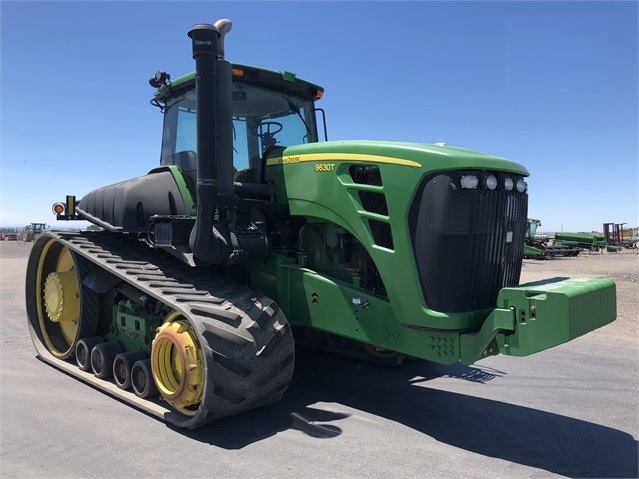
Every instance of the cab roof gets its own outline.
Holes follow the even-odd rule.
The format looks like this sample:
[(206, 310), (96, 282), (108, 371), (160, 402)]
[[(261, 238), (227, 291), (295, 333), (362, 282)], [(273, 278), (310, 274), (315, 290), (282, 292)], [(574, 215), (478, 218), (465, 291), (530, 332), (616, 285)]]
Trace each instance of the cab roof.
[[(240, 64), (232, 64), (233, 82), (244, 82), (283, 90), (297, 95), (310, 100), (317, 100), (322, 97), (324, 90), (322, 87), (297, 77), (293, 72), (270, 70), (264, 68)], [(156, 90), (154, 94), (155, 100), (165, 102), (177, 95), (194, 88), (195, 82), (195, 72), (191, 72), (167, 83)]]

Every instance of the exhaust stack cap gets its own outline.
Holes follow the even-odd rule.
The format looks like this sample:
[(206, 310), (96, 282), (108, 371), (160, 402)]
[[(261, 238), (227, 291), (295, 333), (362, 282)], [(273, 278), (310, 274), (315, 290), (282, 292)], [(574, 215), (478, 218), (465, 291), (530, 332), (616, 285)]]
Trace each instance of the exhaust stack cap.
[(214, 25), (218, 30), (219, 34), (218, 45), (218, 56), (221, 60), (225, 58), (224, 42), (225, 35), (231, 30), (232, 26), (232, 22), (228, 19), (221, 19), (216, 21)]
[(189, 30), (188, 35), (192, 40), (193, 58), (195, 58), (200, 55), (217, 55), (217, 51), (218, 47), (217, 42), (220, 36), (218, 29), (214, 25), (208, 24), (196, 24)]

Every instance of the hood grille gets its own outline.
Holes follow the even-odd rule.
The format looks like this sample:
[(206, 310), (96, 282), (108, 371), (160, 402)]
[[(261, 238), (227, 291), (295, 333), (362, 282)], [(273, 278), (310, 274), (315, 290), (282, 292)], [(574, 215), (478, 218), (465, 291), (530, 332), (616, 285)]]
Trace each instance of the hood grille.
[(409, 220), (412, 241), (422, 289), (428, 308), (443, 312), (467, 312), (494, 307), (501, 287), (518, 285), (521, 271), (527, 213), (527, 194), (503, 189), (463, 189), (460, 185), (460, 173), (452, 172), (431, 176), (425, 180), (413, 203)]

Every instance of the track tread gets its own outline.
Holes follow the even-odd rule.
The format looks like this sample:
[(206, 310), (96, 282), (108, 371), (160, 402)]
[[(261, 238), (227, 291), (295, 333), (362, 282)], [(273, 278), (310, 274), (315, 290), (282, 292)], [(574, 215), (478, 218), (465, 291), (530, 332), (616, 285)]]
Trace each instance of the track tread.
[[(60, 232), (50, 231), (43, 235), (55, 238), (90, 263), (92, 268), (101, 268), (179, 312), (191, 323), (198, 336), (206, 364), (207, 376), (204, 396), (195, 415), (191, 417), (174, 414), (164, 415), (163, 419), (181, 427), (194, 428), (215, 419), (231, 415), (278, 400), (284, 394), (292, 376), (294, 360), (294, 345), (291, 329), (277, 304), (269, 298), (242, 285), (231, 283), (207, 268), (193, 268), (180, 262), (162, 251), (150, 248), (138, 239), (118, 233), (102, 232)], [(133, 404), (124, 394), (122, 399)]]

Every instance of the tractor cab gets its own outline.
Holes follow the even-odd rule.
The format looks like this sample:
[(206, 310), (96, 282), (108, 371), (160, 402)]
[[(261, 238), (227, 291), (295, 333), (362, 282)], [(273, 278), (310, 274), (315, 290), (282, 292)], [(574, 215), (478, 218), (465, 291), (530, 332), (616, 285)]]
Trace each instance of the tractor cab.
[[(232, 65), (232, 124), (234, 181), (259, 184), (263, 181), (265, 160), (269, 153), (287, 146), (318, 142), (316, 112), (315, 103), (323, 94), (322, 88), (300, 79), (290, 72), (279, 72), (241, 65)], [(161, 165), (178, 165), (191, 183), (195, 183), (197, 168), (196, 94), (194, 73), (159, 87), (154, 100), (164, 111), (164, 123), (161, 152)]]
[(30, 223), (32, 224), (26, 225), (21, 234), (22, 240), (26, 242), (30, 242), (35, 240), (41, 234), (46, 230), (46, 223)]
[(527, 227), (525, 235), (527, 240), (534, 240), (537, 233), (537, 230), (540, 225), (541, 227), (541, 221), (537, 219), (529, 219), (531, 218), (527, 219)]
[(43, 232), (46, 228), (46, 223), (32, 223), (25, 228), (29, 229), (35, 232), (39, 232), (39, 233)]

